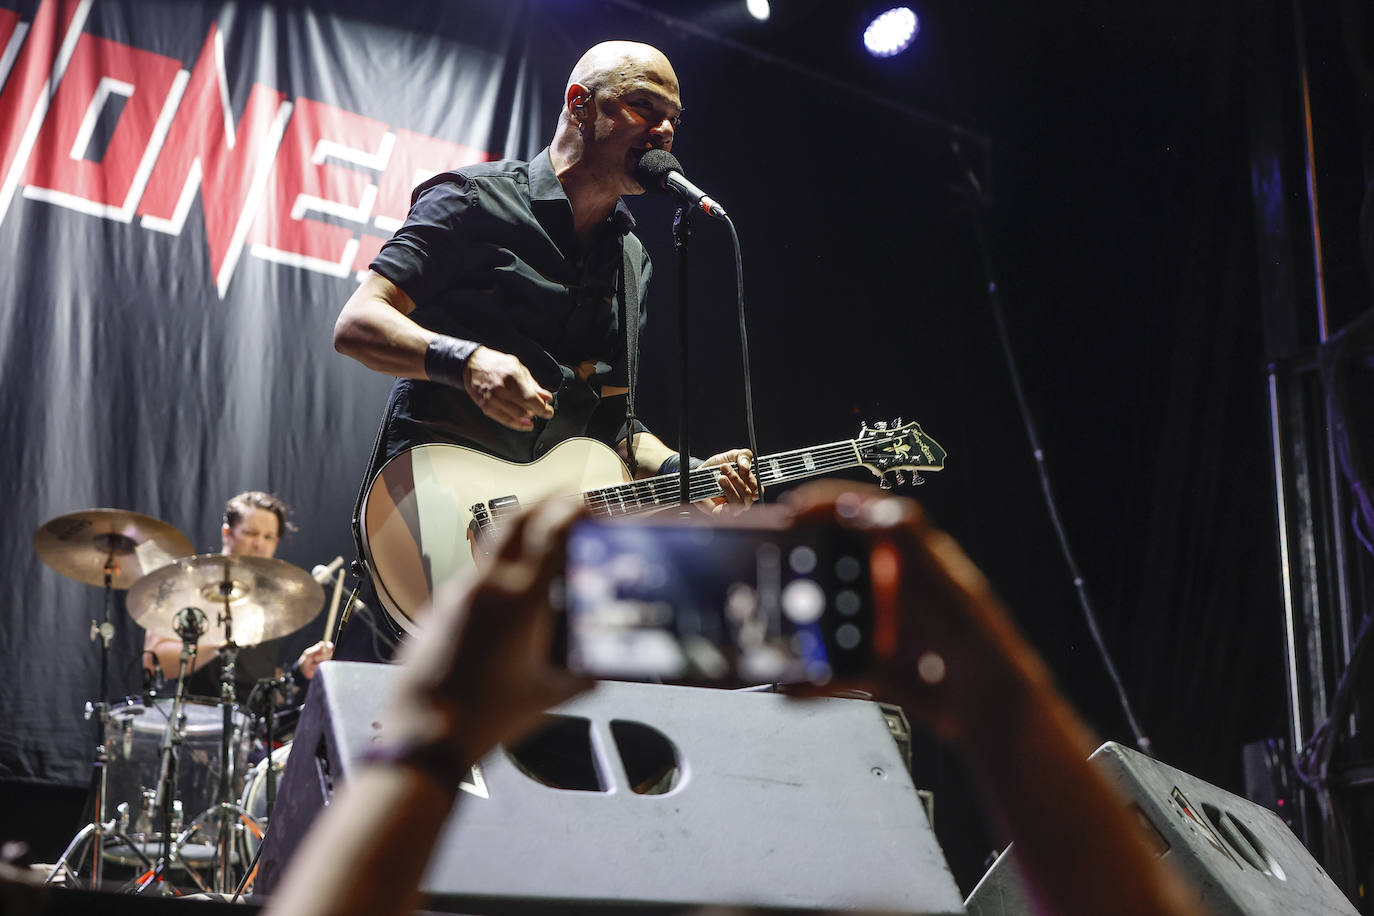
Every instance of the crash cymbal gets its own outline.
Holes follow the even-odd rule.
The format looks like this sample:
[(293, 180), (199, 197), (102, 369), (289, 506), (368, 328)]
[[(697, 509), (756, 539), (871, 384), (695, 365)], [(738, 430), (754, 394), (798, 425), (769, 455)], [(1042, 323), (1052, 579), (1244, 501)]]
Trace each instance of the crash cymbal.
[(62, 575), (86, 584), (104, 586), (106, 565), (112, 565), (112, 588), (127, 589), (145, 575), (177, 558), (192, 553), (193, 548), (188, 538), (173, 526), (154, 518), (130, 511), (99, 508), (72, 513), (52, 519), (40, 527), (33, 537), (34, 550), (44, 562)]
[(179, 639), (173, 619), (185, 606), (202, 609), (210, 624), (208, 637), (201, 637), (201, 643), (222, 641), (213, 636), (224, 629), (215, 623), (224, 610), (224, 593), (228, 593), (234, 643), (246, 647), (296, 631), (320, 613), (324, 602), (324, 591), (308, 572), (280, 559), (218, 554), (206, 554), (181, 558), (137, 581), (128, 593), (126, 605), (134, 621), (155, 634)]

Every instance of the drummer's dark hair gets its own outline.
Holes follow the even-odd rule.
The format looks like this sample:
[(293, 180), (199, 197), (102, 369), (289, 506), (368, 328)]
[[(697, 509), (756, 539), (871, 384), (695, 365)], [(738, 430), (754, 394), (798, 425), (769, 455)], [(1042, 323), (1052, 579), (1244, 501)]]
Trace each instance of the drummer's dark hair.
[(251, 510), (258, 509), (270, 511), (279, 519), (279, 535), (284, 536), (288, 531), (293, 532), (298, 529), (287, 519), (291, 509), (286, 503), (274, 495), (261, 491), (249, 490), (235, 495), (226, 502), (224, 513), (224, 523), (231, 528), (236, 527)]

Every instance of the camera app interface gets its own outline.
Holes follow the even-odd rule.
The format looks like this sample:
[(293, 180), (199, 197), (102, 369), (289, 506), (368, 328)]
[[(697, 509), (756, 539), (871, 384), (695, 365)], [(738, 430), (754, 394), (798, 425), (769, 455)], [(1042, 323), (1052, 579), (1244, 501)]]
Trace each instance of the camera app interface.
[(868, 622), (867, 571), (859, 549), (845, 549), (820, 533), (688, 526), (587, 523), (576, 528), (568, 546), (567, 606), (569, 631), (569, 668), (596, 677), (695, 683), (823, 682), (857, 668), (865, 648)]

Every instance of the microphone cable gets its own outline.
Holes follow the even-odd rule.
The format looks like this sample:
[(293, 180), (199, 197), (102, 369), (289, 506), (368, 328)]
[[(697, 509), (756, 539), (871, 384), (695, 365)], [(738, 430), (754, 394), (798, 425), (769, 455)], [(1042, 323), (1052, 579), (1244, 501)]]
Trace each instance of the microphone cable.
[[(743, 382), (743, 390), (748, 443), (754, 457), (751, 461), (750, 471), (757, 483), (759, 479), (754, 464), (760, 454), (755, 428), (754, 411), (744, 295), (741, 246), (735, 226), (729, 216), (723, 213), (720, 217), (728, 228), (733, 250), (735, 269), (737, 306)], [(764, 501), (764, 494), (760, 483), (760, 502)]]
[(955, 137), (951, 146), (967, 181), (972, 224), (982, 267), (987, 281), (986, 291), (1015, 397), (1032, 452), (1047, 512), (1075, 589), (1086, 626), (1113, 686), (1137, 748), (1147, 755), (1152, 754), (1152, 744), (1138, 720), (1105, 641), (1094, 609), (1088, 595), (1085, 581), (1069, 541), (1052, 488), (1044, 453), (1033, 414), (1028, 403), (1006, 323), (1005, 315), (980, 212), (987, 199), (982, 186), (963, 158), (959, 142)]

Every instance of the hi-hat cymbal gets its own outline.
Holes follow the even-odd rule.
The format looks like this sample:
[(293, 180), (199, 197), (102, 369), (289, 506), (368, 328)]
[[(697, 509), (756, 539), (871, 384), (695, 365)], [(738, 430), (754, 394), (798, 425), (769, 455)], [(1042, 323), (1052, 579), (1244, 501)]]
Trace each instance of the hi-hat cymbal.
[(127, 589), (147, 574), (193, 551), (190, 540), (176, 528), (155, 518), (130, 511), (99, 508), (72, 513), (52, 519), (40, 527), (33, 537), (34, 550), (46, 564), (63, 575), (85, 584), (104, 586), (107, 566), (111, 568), (112, 588)]
[(232, 638), (237, 645), (249, 646), (299, 630), (320, 612), (324, 602), (323, 588), (305, 571), (281, 559), (217, 554), (182, 557), (140, 579), (130, 590), (125, 604), (134, 620), (153, 634), (179, 639), (173, 619), (185, 607), (198, 607), (209, 621), (209, 636), (201, 636), (200, 644), (224, 641), (213, 634), (223, 634), (223, 626), (215, 623), (224, 610), (226, 593), (232, 618)]

